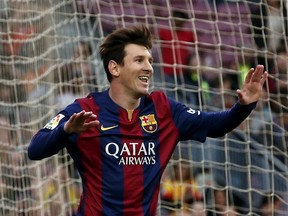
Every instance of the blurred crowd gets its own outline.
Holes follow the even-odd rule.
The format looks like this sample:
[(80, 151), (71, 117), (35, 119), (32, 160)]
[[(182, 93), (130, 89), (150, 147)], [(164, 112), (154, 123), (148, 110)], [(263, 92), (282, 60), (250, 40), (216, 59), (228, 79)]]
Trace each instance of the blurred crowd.
[[(250, 13), (247, 31), (241, 34), (251, 36), (251, 45), (235, 47), (234, 60), (215, 61), (216, 50), (221, 51), (219, 44), (209, 45), (201, 41), (203, 36), (191, 25), (193, 18), (186, 10), (170, 8), (169, 25), (161, 25), (151, 24), (151, 30), (155, 35), (155, 45), (153, 52), (155, 76), (152, 88), (164, 90), (171, 97), (183, 102), (196, 109), (207, 111), (216, 111), (229, 108), (238, 100), (234, 91), (242, 85), (245, 72), (259, 64), (263, 64), (269, 75), (263, 95), (251, 117), (225, 139), (208, 141), (208, 146), (217, 146), (210, 152), (218, 154), (208, 158), (200, 155), (209, 154), (209, 150), (198, 149), (199, 143), (184, 143), (184, 146), (190, 145), (195, 146), (194, 154), (172, 160), (162, 178), (159, 214), (168, 216), (245, 215), (252, 210), (254, 215), (282, 215), (285, 197), (273, 187), (261, 187), (255, 183), (255, 187), (259, 187), (254, 196), (249, 195), (248, 189), (254, 193), (252, 177), (261, 179), (261, 168), (269, 152), (271, 164), (263, 167), (282, 174), (285, 183), (288, 160), (286, 148), (288, 123), (287, 72), (288, 58), (287, 33), (287, 6), (285, 1), (266, 0), (261, 4), (255, 0), (250, 2), (249, 9)], [(11, 4), (1, 2), (0, 41), (0, 104), (1, 108), (0, 119), (0, 215), (36, 215), (73, 215), (76, 211), (82, 190), (80, 179), (71, 160), (63, 150), (58, 156), (36, 163), (28, 160), (26, 150), (32, 135), (60, 110), (77, 98), (85, 96), (89, 92), (105, 89), (105, 77), (97, 52), (97, 45), (110, 29), (102, 26), (97, 16), (80, 13), (75, 17), (76, 7), (72, 2), (56, 8), (58, 1), (52, 0), (48, 2), (30, 3), (18, 1)], [(247, 154), (254, 151), (240, 143), (245, 143), (255, 146), (262, 145), (268, 153), (254, 153), (259, 160), (247, 159)], [(231, 1), (207, 1), (202, 1), (216, 12), (222, 6)], [(154, 11), (156, 19), (161, 11), (155, 5)], [(258, 162), (260, 169), (255, 171), (251, 165)], [(231, 174), (241, 178), (238, 184)], [(47, 13), (52, 6), (56, 9), (53, 13)], [(287, 182), (282, 191), (287, 193)], [(208, 165), (210, 159), (215, 166)], [(212, 17), (210, 22), (218, 18)], [(242, 194), (237, 193), (237, 187)]]

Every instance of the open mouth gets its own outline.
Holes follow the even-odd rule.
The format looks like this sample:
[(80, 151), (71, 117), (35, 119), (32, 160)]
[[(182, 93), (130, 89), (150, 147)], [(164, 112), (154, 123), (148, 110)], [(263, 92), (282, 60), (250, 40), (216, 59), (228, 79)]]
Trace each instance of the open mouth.
[(143, 82), (148, 83), (149, 77), (147, 76), (139, 76), (139, 79)]

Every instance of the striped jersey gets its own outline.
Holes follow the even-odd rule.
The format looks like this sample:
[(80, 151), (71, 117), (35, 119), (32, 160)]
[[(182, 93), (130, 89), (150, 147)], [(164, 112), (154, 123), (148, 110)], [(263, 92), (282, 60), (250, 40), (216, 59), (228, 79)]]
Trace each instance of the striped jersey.
[[(73, 159), (81, 177), (83, 186), (83, 190), (77, 216), (96, 216), (100, 215), (115, 216), (155, 216), (156, 212), (161, 176), (178, 142), (184, 140), (196, 140), (202, 142), (208, 137), (220, 137), (237, 127), (250, 113), (255, 108), (256, 103), (244, 106), (237, 103), (230, 109), (222, 112), (202, 112), (191, 108), (181, 103), (167, 97), (159, 90), (142, 97), (139, 107), (129, 116), (129, 112), (113, 102), (107, 91), (92, 93), (85, 98), (78, 99), (60, 112), (49, 122), (35, 134), (28, 148), (28, 156), (33, 160), (39, 160), (56, 154), (65, 147)], [(67, 134), (64, 130), (64, 124), (70, 116), (83, 110), (90, 111), (96, 114), (100, 123), (99, 127), (93, 127), (82, 133)]]

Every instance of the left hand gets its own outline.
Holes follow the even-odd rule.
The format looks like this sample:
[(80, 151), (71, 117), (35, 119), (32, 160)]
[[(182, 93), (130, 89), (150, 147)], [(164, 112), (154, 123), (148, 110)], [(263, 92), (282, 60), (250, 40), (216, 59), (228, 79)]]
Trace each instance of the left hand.
[(262, 94), (263, 86), (268, 74), (266, 71), (264, 73), (264, 66), (262, 65), (257, 65), (256, 69), (252, 68), (249, 71), (245, 78), (244, 84), (243, 85), (242, 90), (238, 89), (237, 92), (240, 104), (245, 105), (258, 101)]

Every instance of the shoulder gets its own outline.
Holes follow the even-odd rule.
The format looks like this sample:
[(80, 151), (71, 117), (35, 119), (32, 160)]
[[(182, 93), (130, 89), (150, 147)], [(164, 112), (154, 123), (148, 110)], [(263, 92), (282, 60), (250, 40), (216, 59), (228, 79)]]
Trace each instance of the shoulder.
[(168, 114), (166, 113), (171, 113), (171, 107), (172, 99), (169, 98), (164, 92), (160, 91), (154, 91), (145, 97), (149, 100), (151, 100), (157, 110), (158, 113), (163, 113)]
[(80, 104), (80, 105), (85, 104), (86, 104), (86, 105), (91, 103), (95, 100), (93, 100), (93, 97), (90, 93), (88, 96), (81, 98), (76, 99), (75, 103), (76, 102)]
[(107, 94), (104, 93), (106, 92), (91, 92), (93, 93), (89, 93), (86, 97), (78, 98), (76, 101), (80, 103), (91, 103), (92, 101), (99, 100), (107, 95)]
[(104, 93), (106, 92), (94, 92), (92, 93), (91, 93), (85, 97), (76, 99), (76, 103), (80, 104), (80, 105), (84, 111), (85, 109), (86, 111), (95, 109), (95, 107), (98, 107), (101, 102), (101, 101), (105, 101), (106, 94)]
[(147, 96), (147, 97), (151, 99), (156, 106), (161, 107), (167, 107), (171, 108), (185, 105), (181, 103), (172, 98), (168, 97), (163, 91), (157, 90), (152, 92)]
[(148, 95), (147, 96), (147, 97), (152, 99), (153, 100), (159, 100), (163, 102), (163, 101), (167, 101), (168, 103), (168, 98), (164, 92), (162, 91), (156, 90), (158, 91), (154, 91), (152, 92)]

